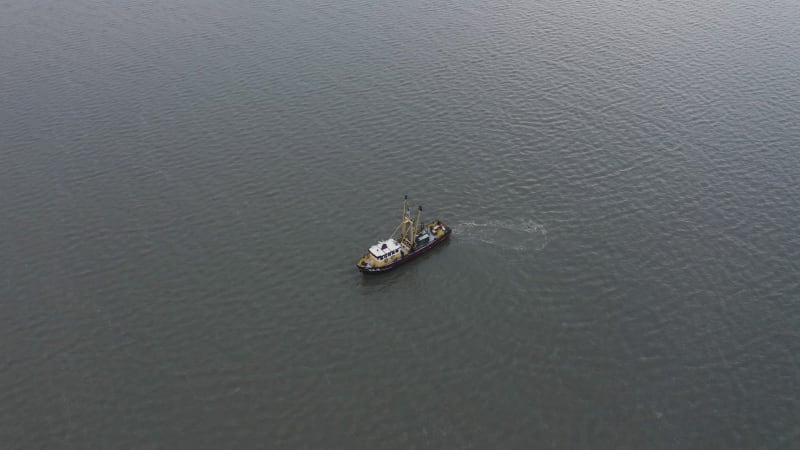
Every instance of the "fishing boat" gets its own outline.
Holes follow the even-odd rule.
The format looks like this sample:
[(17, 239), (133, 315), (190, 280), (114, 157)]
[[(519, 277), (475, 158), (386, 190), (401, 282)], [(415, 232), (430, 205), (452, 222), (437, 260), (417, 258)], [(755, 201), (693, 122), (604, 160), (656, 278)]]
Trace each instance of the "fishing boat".
[(449, 238), (453, 230), (437, 219), (424, 224), (421, 220), (422, 206), (419, 207), (415, 219), (412, 215), (405, 195), (403, 207), (403, 216), (400, 224), (388, 239), (382, 240), (371, 246), (367, 252), (363, 255), (355, 266), (364, 273), (378, 273), (390, 270), (427, 252)]

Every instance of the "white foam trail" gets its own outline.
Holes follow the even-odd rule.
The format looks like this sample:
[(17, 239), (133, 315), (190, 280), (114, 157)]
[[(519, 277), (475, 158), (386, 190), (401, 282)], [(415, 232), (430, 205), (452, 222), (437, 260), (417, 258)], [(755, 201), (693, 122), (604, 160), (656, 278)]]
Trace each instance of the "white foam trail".
[(482, 222), (467, 221), (456, 224), (453, 228), (459, 239), (484, 243), (507, 249), (520, 251), (531, 250), (539, 251), (545, 248), (549, 241), (546, 226), (531, 219), (527, 219), (514, 222), (493, 220)]

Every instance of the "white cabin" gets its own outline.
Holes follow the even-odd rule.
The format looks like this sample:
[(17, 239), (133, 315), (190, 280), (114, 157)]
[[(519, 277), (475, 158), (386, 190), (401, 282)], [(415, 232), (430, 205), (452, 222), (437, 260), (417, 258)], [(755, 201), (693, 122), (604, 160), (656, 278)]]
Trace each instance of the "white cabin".
[(375, 258), (379, 260), (383, 260), (391, 256), (400, 252), (402, 248), (400, 244), (394, 239), (389, 239), (380, 241), (376, 244), (370, 247), (369, 251)]

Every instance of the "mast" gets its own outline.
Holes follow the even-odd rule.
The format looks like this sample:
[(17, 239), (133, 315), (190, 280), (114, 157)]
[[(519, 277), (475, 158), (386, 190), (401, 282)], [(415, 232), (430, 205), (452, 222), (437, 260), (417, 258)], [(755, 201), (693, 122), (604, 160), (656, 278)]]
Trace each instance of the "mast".
[(403, 211), (403, 216), (400, 227), (401, 231), (400, 241), (402, 245), (406, 246), (409, 251), (412, 248), (414, 243), (414, 236), (415, 224), (408, 208), (407, 195), (404, 196)]
[(421, 220), (421, 216), (422, 208), (421, 204), (418, 208), (418, 212), (415, 224), (414, 225), (414, 234), (419, 233), (421, 230), (422, 223)]

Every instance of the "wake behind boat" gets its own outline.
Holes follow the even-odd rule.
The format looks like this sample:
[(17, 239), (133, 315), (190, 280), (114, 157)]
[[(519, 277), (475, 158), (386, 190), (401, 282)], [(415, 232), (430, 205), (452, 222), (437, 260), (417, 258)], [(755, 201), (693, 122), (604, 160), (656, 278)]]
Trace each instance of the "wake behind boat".
[(355, 266), (364, 273), (377, 273), (387, 271), (413, 259), (431, 249), (449, 238), (453, 230), (437, 219), (423, 225), (421, 221), (422, 206), (420, 206), (417, 213), (416, 219), (411, 215), (406, 196), (404, 200), (403, 211), (403, 217), (401, 223), (388, 239), (379, 241), (368, 250)]

